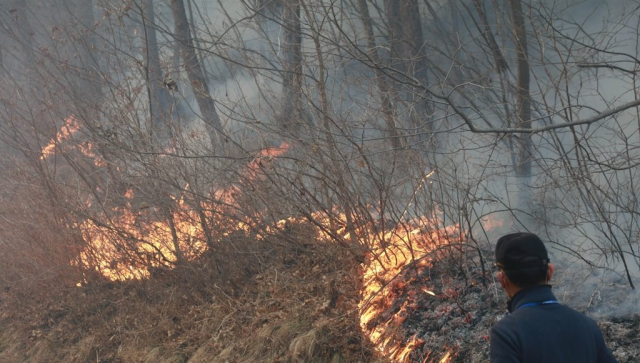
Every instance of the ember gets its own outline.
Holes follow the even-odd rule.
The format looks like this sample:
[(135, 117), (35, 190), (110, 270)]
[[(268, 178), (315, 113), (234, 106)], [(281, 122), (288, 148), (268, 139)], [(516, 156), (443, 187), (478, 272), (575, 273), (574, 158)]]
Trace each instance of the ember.
[[(437, 217), (430, 218), (419, 218), (405, 223), (382, 236), (378, 236), (379, 245), (372, 251), (369, 261), (364, 267), (363, 280), (364, 289), (360, 306), (361, 310), (361, 327), (378, 349), (395, 362), (407, 362), (412, 352), (424, 345), (424, 340), (412, 338), (407, 344), (404, 339), (397, 340), (394, 333), (406, 319), (408, 310), (417, 308), (406, 301), (401, 305), (392, 309), (388, 308), (397, 304), (399, 300), (395, 300), (393, 290), (404, 288), (406, 282), (396, 278), (403, 274), (409, 266), (420, 269), (431, 265), (431, 256), (440, 249), (460, 240), (461, 236), (461, 231), (458, 225), (444, 227)], [(436, 296), (433, 291), (423, 287), (422, 291), (432, 296)], [(449, 353), (440, 362), (448, 362)]]

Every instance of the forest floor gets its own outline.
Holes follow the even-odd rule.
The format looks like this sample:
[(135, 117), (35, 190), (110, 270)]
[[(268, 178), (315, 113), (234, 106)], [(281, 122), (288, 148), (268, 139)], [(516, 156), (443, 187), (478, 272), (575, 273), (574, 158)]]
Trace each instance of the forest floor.
[[(360, 328), (358, 307), (361, 287), (360, 266), (356, 257), (337, 244), (319, 243), (297, 246), (274, 242), (251, 258), (241, 254), (225, 257), (244, 261), (222, 276), (211, 255), (177, 269), (156, 271), (148, 280), (121, 282), (102, 281), (78, 287), (29, 289), (7, 288), (0, 290), (0, 363), (40, 362), (99, 363), (256, 363), (261, 362), (304, 363), (390, 363), (392, 359), (382, 357)], [(411, 353), (402, 357), (404, 362), (438, 362), (449, 354), (450, 362), (488, 362), (489, 328), (497, 317), (503, 315), (505, 303), (503, 295), (489, 275), (480, 273), (480, 266), (474, 258), (461, 265), (443, 255), (418, 269), (406, 269), (386, 286), (386, 298), (372, 324), (387, 322), (383, 338), (411, 348)], [(619, 362), (640, 362), (640, 315), (598, 318), (608, 344)], [(591, 306), (588, 314), (615, 302), (608, 300)], [(620, 301), (626, 298), (620, 294), (615, 294)]]
[[(489, 328), (506, 313), (507, 299), (499, 284), (488, 274), (482, 274), (478, 257), (469, 257), (466, 264), (455, 263), (462, 260), (459, 255), (452, 254), (442, 257), (430, 266), (407, 270), (388, 286), (390, 302), (379, 316), (394, 314), (402, 316), (401, 329), (391, 330), (387, 339), (421, 342), (421, 347), (412, 352), (407, 362), (423, 362), (424, 357), (435, 356), (434, 362), (438, 362), (444, 350), (454, 353), (451, 362), (476, 363), (489, 362)], [(640, 314), (630, 312), (639, 310), (638, 294), (626, 285), (601, 287), (585, 301), (576, 294), (572, 295), (568, 289), (556, 288), (559, 299), (596, 320), (601, 328), (607, 345), (619, 363), (640, 363)], [(619, 306), (636, 306), (632, 309), (620, 310)], [(483, 282), (481, 276), (488, 276)]]

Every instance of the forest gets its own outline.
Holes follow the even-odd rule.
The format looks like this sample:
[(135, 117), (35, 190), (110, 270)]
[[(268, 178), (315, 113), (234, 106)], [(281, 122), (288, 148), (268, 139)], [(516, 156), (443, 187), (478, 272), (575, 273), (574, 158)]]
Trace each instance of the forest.
[(488, 361), (488, 331), (507, 301), (495, 278), (494, 251), (497, 237), (515, 231), (533, 231), (544, 240), (557, 270), (554, 285), (560, 300), (597, 320), (618, 362), (639, 362), (640, 297), (640, 145), (640, 1), (631, 0), (5, 0), (0, 9), (0, 362), (185, 362), (438, 363)]

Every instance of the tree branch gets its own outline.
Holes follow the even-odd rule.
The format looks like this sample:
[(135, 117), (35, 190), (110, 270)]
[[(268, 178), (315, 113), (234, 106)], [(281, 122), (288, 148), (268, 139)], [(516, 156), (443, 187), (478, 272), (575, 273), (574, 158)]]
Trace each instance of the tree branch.
[(555, 124), (537, 128), (503, 128), (481, 129), (476, 128), (468, 117), (462, 113), (450, 102), (449, 103), (454, 109), (458, 115), (460, 115), (471, 131), (475, 133), (527, 133), (534, 134), (556, 129), (574, 126), (591, 124), (610, 116), (614, 115), (627, 109), (640, 106), (640, 100), (636, 100), (608, 110), (586, 119), (559, 124)]

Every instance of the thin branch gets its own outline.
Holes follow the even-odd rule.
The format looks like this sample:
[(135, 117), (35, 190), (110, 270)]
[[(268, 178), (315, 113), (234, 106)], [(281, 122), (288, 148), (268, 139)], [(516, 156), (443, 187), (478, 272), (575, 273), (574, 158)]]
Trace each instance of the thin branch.
[(480, 129), (474, 126), (472, 121), (465, 115), (451, 102), (446, 98), (450, 105), (462, 118), (472, 132), (477, 133), (525, 133), (534, 134), (557, 129), (581, 125), (588, 125), (596, 122), (631, 108), (640, 106), (640, 100), (636, 100), (608, 110), (601, 112), (596, 115), (589, 118), (567, 123), (547, 125), (547, 126), (536, 128), (502, 128)]

